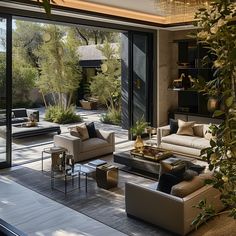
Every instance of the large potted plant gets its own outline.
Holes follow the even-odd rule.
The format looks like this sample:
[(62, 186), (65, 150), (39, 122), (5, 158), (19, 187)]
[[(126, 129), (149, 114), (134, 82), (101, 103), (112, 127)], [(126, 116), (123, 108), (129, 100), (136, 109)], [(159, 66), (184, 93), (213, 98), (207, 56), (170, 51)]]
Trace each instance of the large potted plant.
[[(234, 20), (236, 16), (236, 3), (229, 0), (213, 0), (209, 7), (200, 9), (196, 14), (197, 25), (200, 29), (197, 35), (197, 40), (208, 48), (211, 55), (211, 60), (213, 57), (213, 67), (215, 71), (213, 80), (205, 84), (205, 87), (201, 89), (208, 94), (217, 93), (220, 103), (223, 104), (220, 108), (214, 111), (213, 117), (224, 116), (224, 121), (218, 126), (213, 124), (210, 128), (210, 132), (217, 138), (210, 140), (210, 147), (205, 149), (201, 152), (203, 159), (207, 161), (209, 165), (209, 169), (213, 170), (214, 178), (206, 181), (221, 192), (221, 199), (226, 208), (226, 212), (236, 220), (236, 98), (235, 94), (236, 76), (236, 25)], [(216, 215), (213, 207), (203, 200), (198, 207), (202, 210), (193, 223), (197, 225), (209, 217)]]

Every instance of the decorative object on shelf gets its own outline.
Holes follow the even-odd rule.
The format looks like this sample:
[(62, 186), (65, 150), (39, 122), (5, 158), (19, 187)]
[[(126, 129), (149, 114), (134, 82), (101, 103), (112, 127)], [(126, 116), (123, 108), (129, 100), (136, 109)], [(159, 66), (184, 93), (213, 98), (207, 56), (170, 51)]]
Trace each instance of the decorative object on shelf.
[(215, 97), (209, 97), (207, 104), (207, 108), (209, 112), (213, 112), (218, 108), (219, 104), (219, 99)]
[[(236, 133), (235, 129), (236, 125), (236, 44), (236, 26), (234, 17), (236, 16), (236, 5), (235, 1), (225, 0), (213, 0), (213, 1), (209, 8), (199, 10), (196, 14), (196, 25), (199, 29), (197, 36), (198, 40), (205, 44), (209, 53), (214, 54), (213, 65), (216, 70), (213, 80), (209, 81), (202, 87), (202, 91), (209, 95), (211, 95), (216, 89), (219, 93), (217, 97), (220, 102), (224, 102), (225, 106), (223, 110), (219, 109), (215, 110), (213, 116), (218, 117), (224, 115), (225, 118), (220, 125), (211, 125), (210, 130), (211, 134), (216, 136), (215, 140), (211, 139), (209, 147), (201, 151), (202, 158), (207, 161), (209, 165), (209, 169), (213, 171), (214, 178), (206, 181), (221, 192), (220, 198), (226, 209), (225, 213), (230, 216), (236, 219), (235, 189), (236, 183)], [(202, 210), (192, 223), (197, 226), (205, 220), (217, 215), (213, 206), (204, 200), (202, 200), (197, 207)]]
[(144, 116), (142, 116), (141, 119), (137, 120), (135, 123), (135, 125), (129, 130), (133, 133), (132, 134), (136, 136), (136, 140), (134, 144), (135, 149), (137, 149), (141, 152), (143, 148), (144, 144), (142, 139), (141, 136), (145, 131), (149, 124), (149, 123), (144, 120)]
[(179, 79), (174, 80), (173, 83), (173, 88), (183, 88), (183, 83), (182, 85), (183, 79), (185, 76), (185, 75), (186, 74), (182, 73)]

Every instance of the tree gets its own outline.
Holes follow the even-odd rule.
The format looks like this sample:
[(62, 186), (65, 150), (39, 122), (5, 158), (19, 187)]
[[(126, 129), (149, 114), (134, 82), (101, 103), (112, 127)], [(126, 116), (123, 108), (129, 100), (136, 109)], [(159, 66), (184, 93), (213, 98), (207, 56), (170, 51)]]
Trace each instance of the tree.
[(119, 108), (120, 104), (121, 86), (121, 65), (119, 59), (118, 61), (119, 50), (118, 50), (110, 45), (107, 40), (103, 46), (101, 46), (101, 45), (97, 47), (107, 59), (102, 62), (101, 69), (98, 73), (93, 79), (91, 85), (91, 91), (93, 95), (97, 96), (101, 103), (106, 104), (107, 108), (111, 108), (113, 110), (117, 108)]
[[(81, 73), (79, 65), (79, 56), (77, 52), (78, 46), (78, 42), (75, 38), (75, 32), (74, 28), (64, 27), (52, 25), (44, 25), (44, 33), (48, 35), (47, 41), (39, 48), (38, 53), (39, 59), (39, 63), (41, 71), (40, 78), (37, 84), (43, 96), (43, 97), (47, 94), (52, 94), (54, 102), (54, 104), (58, 105), (61, 109), (67, 109), (71, 104), (73, 93), (79, 86), (81, 78)], [(47, 107), (48, 104), (44, 98), (45, 105)]]
[[(212, 81), (206, 83), (202, 90), (209, 94), (217, 91), (221, 105), (222, 103), (221, 109), (214, 112), (214, 117), (224, 115), (225, 119), (219, 126), (213, 124), (210, 128), (212, 134), (216, 138), (210, 140), (210, 147), (205, 149), (201, 152), (203, 159), (207, 161), (209, 165), (209, 169), (213, 170), (214, 178), (210, 180), (207, 180), (207, 183), (218, 189), (221, 193), (221, 199), (224, 205), (227, 207), (229, 215), (236, 219), (236, 24), (232, 21), (236, 14), (236, 3), (229, 0), (214, 0), (208, 8), (199, 9), (196, 15), (197, 25), (200, 29), (197, 35), (197, 39), (207, 47), (212, 55), (214, 55), (213, 68), (215, 69), (214, 78)], [(203, 199), (198, 206), (202, 211), (195, 220), (194, 223), (197, 224), (203, 220), (212, 216), (216, 215), (215, 211)]]
[(15, 23), (16, 27), (13, 32), (13, 77), (12, 81), (13, 85), (12, 91), (13, 105), (14, 106), (29, 104), (31, 101), (30, 96), (30, 92), (35, 85), (35, 81), (38, 79), (39, 73), (38, 58), (35, 53), (36, 48), (38, 48), (42, 43), (42, 34), (41, 25), (37, 23), (34, 23), (16, 20)]
[(95, 76), (91, 82), (91, 92), (93, 95), (98, 97), (99, 101), (103, 104), (105, 104), (109, 112), (103, 116), (101, 120), (105, 123), (119, 124), (121, 119), (121, 111), (120, 113), (121, 105), (121, 64), (118, 58), (119, 53), (119, 49), (114, 47), (106, 40), (103, 46), (100, 45), (97, 47), (102, 53), (106, 59), (102, 62), (101, 68), (97, 75)]
[[(18, 57), (21, 57), (25, 62), (38, 69), (39, 71), (38, 58), (36, 51), (43, 43), (43, 28), (42, 24), (18, 20), (15, 20), (15, 23), (16, 27), (13, 32), (13, 53), (17, 53)], [(14, 49), (17, 49), (17, 52), (14, 52)]]
[(76, 30), (78, 39), (80, 40), (82, 45), (98, 44), (102, 44), (106, 41), (108, 41), (110, 43), (114, 43), (119, 41), (119, 33), (106, 31), (92, 28), (85, 28), (78, 26), (77, 25)]

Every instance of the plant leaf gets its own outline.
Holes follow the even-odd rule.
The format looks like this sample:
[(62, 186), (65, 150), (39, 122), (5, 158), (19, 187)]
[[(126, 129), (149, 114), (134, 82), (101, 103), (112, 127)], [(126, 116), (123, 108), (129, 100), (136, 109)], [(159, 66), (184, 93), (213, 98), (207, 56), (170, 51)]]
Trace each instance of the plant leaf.
[(222, 115), (226, 113), (225, 112), (220, 110), (216, 110), (213, 115), (213, 117), (217, 117)]

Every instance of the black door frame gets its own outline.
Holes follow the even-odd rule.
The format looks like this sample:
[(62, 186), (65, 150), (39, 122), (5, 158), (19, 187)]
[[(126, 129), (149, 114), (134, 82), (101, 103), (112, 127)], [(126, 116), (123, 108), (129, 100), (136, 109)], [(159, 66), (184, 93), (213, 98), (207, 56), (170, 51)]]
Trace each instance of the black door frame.
[(0, 13), (0, 17), (5, 18), (7, 22), (6, 29), (6, 83), (5, 87), (6, 91), (6, 161), (0, 162), (0, 169), (10, 167), (12, 163), (12, 137), (11, 133), (12, 133), (11, 123), (11, 119), (12, 99), (12, 17), (11, 15), (3, 14)]
[[(40, 12), (36, 12), (25, 10), (21, 10), (4, 7), (0, 7), (0, 16), (7, 17), (8, 21), (7, 34), (7, 44), (8, 48), (7, 53), (7, 74), (9, 79), (7, 81), (8, 106), (7, 117), (7, 160), (6, 165), (0, 166), (0, 168), (5, 167), (11, 166), (12, 162), (12, 148), (11, 125), (11, 118), (12, 96), (12, 31), (12, 18), (17, 17), (28, 19), (34, 19), (40, 21), (44, 21), (50, 23), (54, 23), (58, 22), (68, 24), (79, 24), (85, 26), (94, 26), (99, 28), (107, 28), (116, 30), (125, 31), (132, 32), (151, 35), (149, 47), (150, 45), (153, 50), (150, 49), (150, 53), (152, 60), (149, 65), (153, 68), (150, 70), (150, 75), (148, 75), (149, 81), (148, 91), (150, 91), (147, 101), (148, 111), (147, 117), (151, 125), (156, 126), (156, 110), (153, 104), (157, 97), (155, 87), (156, 82), (157, 84), (157, 75), (156, 71), (157, 61), (157, 55), (154, 53), (157, 46), (157, 31), (153, 29), (134, 26), (123, 25), (116, 23), (108, 23), (104, 21), (101, 27), (101, 23), (94, 20), (88, 20), (71, 17), (70, 16), (52, 15), (49, 17), (44, 13)], [(128, 104), (128, 108), (129, 114), (132, 114), (131, 102), (129, 98)], [(129, 127), (133, 126), (132, 121), (130, 117), (129, 122)], [(131, 55), (130, 44), (129, 46), (129, 61)], [(131, 80), (131, 76), (129, 71), (129, 80)], [(132, 90), (132, 86), (129, 89), (130, 93)], [(5, 12), (2, 15), (1, 12)], [(130, 81), (129, 84), (133, 84)]]

